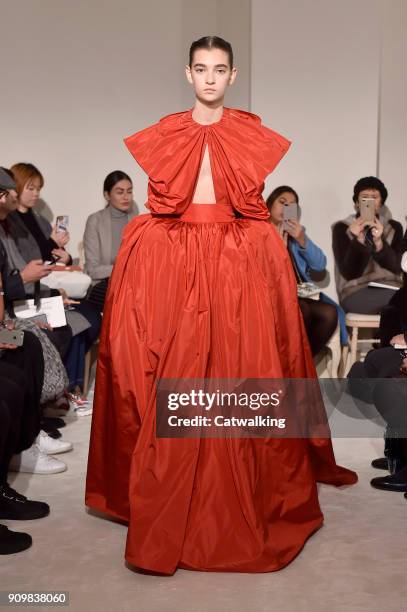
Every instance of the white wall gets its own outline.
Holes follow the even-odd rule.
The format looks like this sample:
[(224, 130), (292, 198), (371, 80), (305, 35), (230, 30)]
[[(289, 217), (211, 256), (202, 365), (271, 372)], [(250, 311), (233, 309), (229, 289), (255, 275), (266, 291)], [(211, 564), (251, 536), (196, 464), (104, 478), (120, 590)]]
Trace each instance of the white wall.
[(2, 23), (8, 25), (1, 30), (2, 83), (7, 85), (7, 94), (2, 85), (1, 116), (2, 166), (19, 161), (32, 161), (45, 175), (43, 197), (55, 215), (65, 213), (71, 216), (71, 252), (75, 254), (88, 214), (103, 206), (102, 185), (105, 175), (116, 168), (126, 171), (135, 179), (135, 198), (141, 206), (145, 199), (145, 181), (121, 141), (123, 137), (151, 123), (164, 114), (177, 111), (181, 106), (182, 74), (180, 70), (181, 43), (181, 0), (140, 2), (93, 0), (77, 2), (47, 0), (35, 1), (18, 0), (2, 4)]
[[(292, 184), (300, 193), (306, 229), (329, 255), (329, 269), (332, 277), (330, 224), (352, 211), (351, 191), (357, 177), (378, 172), (390, 190), (389, 205), (395, 217), (404, 221), (407, 185), (405, 181), (407, 128), (407, 80), (404, 75), (407, 55), (407, 2), (403, 0), (204, 0), (87, 0), (0, 0), (2, 29), (0, 35), (1, 79), (0, 128), (1, 147), (0, 164), (8, 166), (18, 161), (31, 161), (42, 170), (47, 181), (42, 195), (54, 214), (71, 215), (71, 252), (76, 255), (87, 215), (103, 206), (101, 189), (104, 176), (113, 169), (125, 169), (135, 180), (135, 198), (142, 213), (146, 195), (146, 178), (122, 144), (122, 138), (156, 121), (161, 116), (190, 107), (194, 99), (183, 75), (190, 41), (207, 34), (218, 34), (232, 41), (240, 76), (227, 98), (227, 105), (251, 109), (262, 116), (264, 122), (293, 140), (293, 147), (267, 183), (266, 194), (281, 182)], [(333, 277), (327, 292), (335, 296)]]
[(335, 297), (330, 225), (352, 212), (352, 188), (357, 178), (376, 173), (380, 37), (379, 16), (379, 2), (375, 0), (308, 0), (304, 2), (296, 0), (252, 0), (252, 111), (261, 115), (265, 124), (280, 132), (294, 142), (291, 149), (267, 183), (266, 195), (279, 184), (289, 184), (299, 192), (303, 221), (311, 238), (319, 244), (328, 256), (331, 282), (327, 292)]
[(383, 0), (382, 18), (383, 28), (383, 41), (381, 82), (380, 143), (378, 155), (378, 161), (379, 175), (389, 188), (389, 206), (394, 216), (405, 225), (407, 210), (407, 183), (406, 179), (407, 163), (407, 78), (406, 74), (407, 62), (407, 0)]
[[(158, 120), (161, 116), (192, 107), (193, 97), (184, 75), (190, 42), (195, 38), (216, 33), (231, 0), (210, 0), (204, 12), (198, 0), (151, 0), (147, 2), (131, 0), (56, 0), (14, 0), (10, 2), (1, 1), (0, 55), (2, 59), (1, 76), (1, 148), (0, 165), (9, 166), (18, 161), (30, 161), (39, 167), (46, 180), (42, 196), (54, 215), (69, 214), (71, 218), (71, 241), (69, 249), (73, 255), (77, 254), (87, 216), (104, 205), (102, 194), (103, 178), (113, 169), (123, 169), (135, 180), (135, 199), (143, 213), (146, 196), (146, 178), (122, 143), (122, 138)], [(240, 37), (244, 15), (250, 4), (248, 0), (242, 0), (229, 29)], [(237, 93), (248, 99), (249, 77), (247, 73)], [(249, 67), (249, 42), (239, 45)]]

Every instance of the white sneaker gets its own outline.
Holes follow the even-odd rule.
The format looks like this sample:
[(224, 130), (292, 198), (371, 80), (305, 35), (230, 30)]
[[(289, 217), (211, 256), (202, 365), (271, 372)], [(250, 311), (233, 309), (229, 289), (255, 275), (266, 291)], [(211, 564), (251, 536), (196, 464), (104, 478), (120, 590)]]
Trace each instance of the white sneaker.
[(9, 467), (9, 471), (39, 474), (50, 474), (64, 472), (67, 468), (66, 464), (58, 459), (41, 452), (37, 444), (33, 444), (30, 448), (17, 455), (13, 455)]
[(40, 451), (45, 454), (50, 455), (58, 454), (67, 452), (73, 449), (73, 446), (71, 442), (63, 441), (59, 439), (55, 439), (49, 436), (45, 431), (41, 430), (35, 441)]
[(75, 413), (78, 417), (81, 416), (87, 416), (92, 415), (93, 409), (93, 405), (89, 405), (85, 406), (82, 406), (75, 408)]

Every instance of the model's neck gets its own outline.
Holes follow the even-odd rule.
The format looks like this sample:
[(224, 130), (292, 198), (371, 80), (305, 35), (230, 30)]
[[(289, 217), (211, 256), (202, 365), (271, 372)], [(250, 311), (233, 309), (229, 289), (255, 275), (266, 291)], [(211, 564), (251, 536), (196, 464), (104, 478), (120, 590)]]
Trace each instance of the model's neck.
[(18, 212), (22, 213), (23, 214), (27, 213), (29, 210), (29, 208), (22, 205), (23, 204), (18, 204), (17, 208)]
[(209, 106), (200, 101), (201, 100), (196, 99), (192, 114), (193, 119), (197, 122), (204, 125), (208, 125), (217, 122), (222, 118), (223, 112), (223, 99)]

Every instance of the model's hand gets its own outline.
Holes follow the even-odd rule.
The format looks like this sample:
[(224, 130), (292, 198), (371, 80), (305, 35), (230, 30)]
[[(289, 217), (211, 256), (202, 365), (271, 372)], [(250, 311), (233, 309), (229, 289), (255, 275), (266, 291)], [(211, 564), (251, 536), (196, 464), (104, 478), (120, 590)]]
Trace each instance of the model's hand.
[(305, 246), (305, 233), (303, 228), (298, 221), (299, 220), (291, 219), (286, 221), (287, 229), (288, 234), (297, 241), (302, 248), (306, 247)]
[(69, 232), (65, 231), (60, 232), (62, 231), (57, 232), (55, 226), (54, 226), (51, 233), (51, 237), (58, 246), (59, 248), (63, 248), (69, 241), (70, 237)]
[(349, 226), (349, 230), (354, 237), (361, 243), (364, 244), (365, 242), (365, 235), (364, 230), (366, 223), (363, 219), (359, 217), (359, 218), (355, 219)]
[(53, 249), (52, 251), (52, 255), (56, 258), (62, 263), (66, 265), (70, 260), (70, 256), (68, 252), (64, 249), (63, 248), (59, 248), (57, 249)]
[(406, 345), (407, 345), (404, 335), (405, 334), (397, 334), (399, 335), (395, 335), (390, 341), (390, 343), (393, 347), (395, 344)]
[(51, 271), (49, 266), (45, 265), (42, 260), (31, 260), (20, 273), (23, 283), (35, 282), (49, 275)]

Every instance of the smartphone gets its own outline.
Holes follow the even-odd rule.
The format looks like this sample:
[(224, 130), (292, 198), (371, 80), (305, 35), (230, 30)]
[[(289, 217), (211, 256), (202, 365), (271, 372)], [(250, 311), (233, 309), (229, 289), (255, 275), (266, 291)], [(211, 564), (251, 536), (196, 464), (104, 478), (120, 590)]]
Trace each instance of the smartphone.
[(48, 320), (46, 315), (44, 314), (38, 314), (40, 315), (35, 315), (31, 317), (30, 316), (30, 321), (36, 323), (40, 323), (38, 322), (44, 323), (48, 323)]
[(22, 346), (24, 341), (24, 331), (20, 330), (10, 330), (6, 328), (2, 328), (0, 331), (0, 343), (9, 344), (17, 346)]
[(288, 220), (297, 220), (298, 218), (298, 207), (297, 203), (291, 203), (293, 204), (288, 204), (284, 205), (283, 210), (283, 229), (287, 231), (289, 227), (287, 223)]
[(56, 217), (56, 232), (66, 232), (68, 231), (69, 223), (69, 216), (67, 215), (61, 215)]
[(371, 198), (361, 198), (359, 206), (360, 210), (360, 215), (363, 220), (370, 223), (373, 223), (375, 216), (375, 199)]

